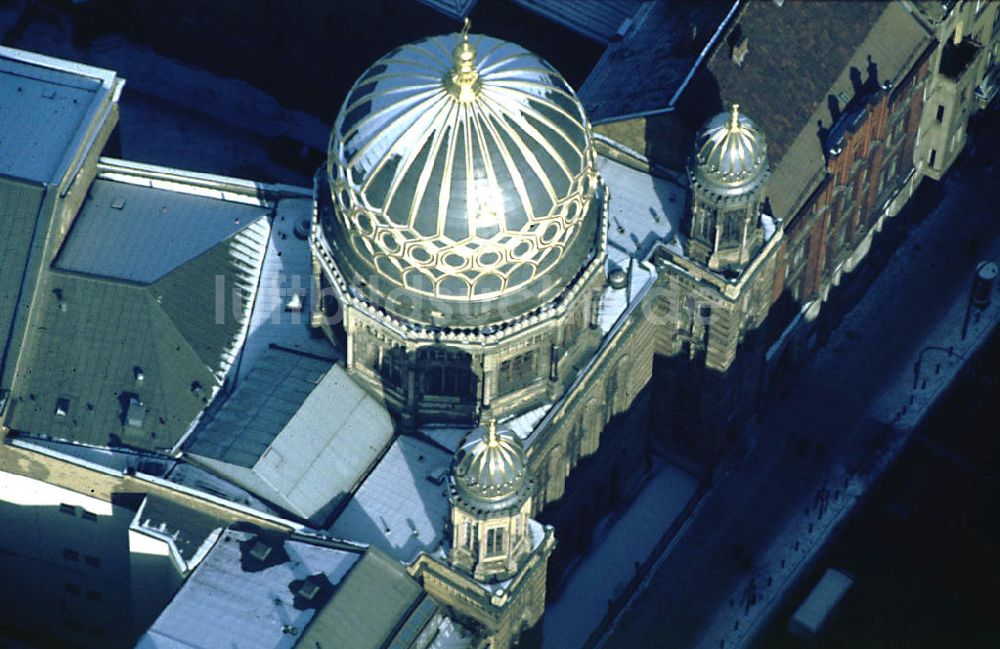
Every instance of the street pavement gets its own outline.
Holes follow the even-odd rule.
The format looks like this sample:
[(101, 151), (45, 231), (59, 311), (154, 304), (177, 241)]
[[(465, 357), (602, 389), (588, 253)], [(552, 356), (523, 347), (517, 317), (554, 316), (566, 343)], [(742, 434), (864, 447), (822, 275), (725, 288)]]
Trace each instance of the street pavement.
[[(614, 626), (602, 645), (608, 649), (650, 647), (732, 647), (749, 639), (738, 631), (760, 596), (748, 592), (746, 584), (752, 577), (762, 589), (769, 585), (772, 577), (761, 569), (761, 557), (773, 549), (775, 539), (785, 534), (790, 524), (807, 513), (817, 493), (828, 493), (845, 472), (863, 472), (881, 444), (886, 444), (887, 428), (901, 411), (888, 411), (884, 386), (899, 382), (900, 373), (909, 372), (925, 346), (941, 345), (940, 323), (953, 318), (954, 301), (967, 299), (975, 264), (981, 259), (1000, 259), (1000, 183), (996, 183), (996, 160), (964, 160), (959, 177), (949, 179), (941, 206), (916, 227), (869, 289), (861, 303), (848, 314), (826, 344), (802, 370), (793, 388), (772, 403), (757, 425), (752, 449), (715, 487), (684, 534)], [(980, 151), (994, 150), (996, 135), (989, 145), (980, 142)], [(720, 628), (720, 622), (732, 620), (731, 628)], [(797, 543), (789, 552), (801, 551)]]

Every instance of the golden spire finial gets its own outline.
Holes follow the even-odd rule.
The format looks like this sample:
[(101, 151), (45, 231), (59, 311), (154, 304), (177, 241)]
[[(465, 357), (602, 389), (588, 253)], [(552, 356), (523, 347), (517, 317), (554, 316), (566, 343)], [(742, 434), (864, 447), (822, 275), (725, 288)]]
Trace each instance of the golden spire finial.
[(488, 422), (487, 437), (487, 441), (488, 445), (493, 446), (497, 445), (498, 440), (496, 430), (496, 418), (491, 417)]
[(469, 41), (468, 37), (471, 21), (466, 16), (460, 35), (460, 41), (453, 51), (453, 66), (445, 82), (447, 87), (459, 101), (471, 101), (475, 98), (480, 86), (478, 72), (475, 67), (476, 49)]
[(731, 109), (731, 115), (730, 130), (736, 130), (739, 125), (739, 103), (733, 103)]

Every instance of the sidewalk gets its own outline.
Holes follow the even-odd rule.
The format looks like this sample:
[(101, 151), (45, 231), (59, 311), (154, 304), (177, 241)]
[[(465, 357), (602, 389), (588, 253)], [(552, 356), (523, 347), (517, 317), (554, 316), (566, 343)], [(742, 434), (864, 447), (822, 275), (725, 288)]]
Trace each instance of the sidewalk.
[(594, 533), (597, 538), (591, 551), (577, 563), (557, 599), (547, 605), (543, 621), (543, 648), (558, 649), (583, 646), (607, 614), (612, 603), (621, 596), (641, 565), (645, 563), (687, 507), (698, 488), (698, 479), (671, 465), (658, 463), (655, 472), (626, 510), (607, 530), (598, 525)]

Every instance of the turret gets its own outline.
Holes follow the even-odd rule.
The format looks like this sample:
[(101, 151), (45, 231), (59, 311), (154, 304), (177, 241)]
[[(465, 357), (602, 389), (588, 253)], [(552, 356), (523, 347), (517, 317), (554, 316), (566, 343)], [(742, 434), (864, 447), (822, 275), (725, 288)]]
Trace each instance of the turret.
[(487, 426), (472, 431), (456, 454), (450, 479), (452, 536), (451, 560), (453, 565), (468, 572), (477, 580), (487, 582), (510, 578), (517, 572), (519, 564), (533, 546), (528, 524), (533, 487), (524, 450), (516, 435), (509, 431), (496, 429), (495, 421), (491, 420)]
[(699, 131), (687, 171), (691, 188), (688, 255), (714, 271), (738, 273), (744, 269), (763, 244), (764, 234), (760, 219), (764, 188), (770, 176), (765, 138), (750, 118), (739, 112), (739, 105), (735, 103), (729, 113), (721, 113), (710, 119)]

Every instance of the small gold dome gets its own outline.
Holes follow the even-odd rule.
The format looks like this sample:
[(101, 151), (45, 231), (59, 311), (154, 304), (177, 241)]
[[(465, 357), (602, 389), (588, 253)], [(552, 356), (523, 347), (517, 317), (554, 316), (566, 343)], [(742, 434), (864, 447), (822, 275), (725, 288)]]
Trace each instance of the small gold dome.
[(516, 435), (507, 430), (498, 431), (492, 421), (487, 427), (473, 431), (456, 454), (453, 470), (453, 482), (455, 495), (461, 502), (478, 510), (492, 511), (520, 506), (530, 494), (531, 481), (528, 474), (527, 461), (523, 448)]
[(720, 113), (708, 121), (701, 129), (696, 137), (694, 157), (691, 171), (697, 181), (724, 194), (739, 193), (743, 188), (751, 186), (758, 177), (767, 170), (767, 150), (764, 136), (751, 119), (739, 111), (739, 105), (734, 103), (729, 113)]

